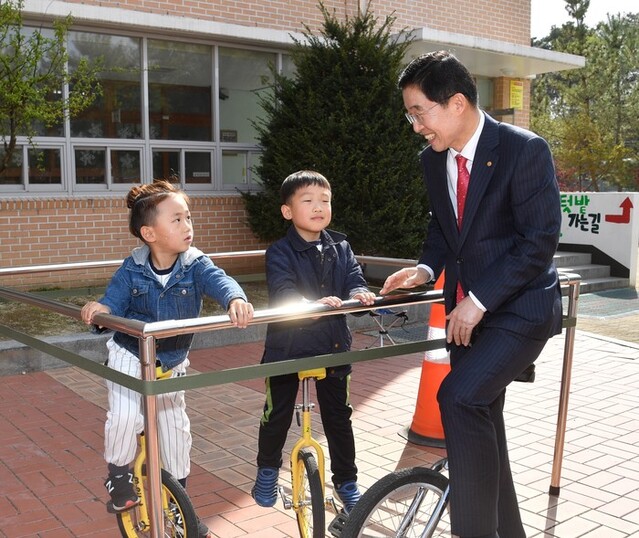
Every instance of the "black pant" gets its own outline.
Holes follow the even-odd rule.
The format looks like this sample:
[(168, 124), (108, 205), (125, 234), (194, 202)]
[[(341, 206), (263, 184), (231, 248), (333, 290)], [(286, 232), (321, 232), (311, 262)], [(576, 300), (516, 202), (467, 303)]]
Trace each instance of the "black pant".
[(438, 397), (449, 462), (450, 489), (450, 510), (452, 533), (461, 537), (493, 537), (497, 535), (508, 538), (525, 538), (509, 462), (503, 411), (506, 387), (536, 359), (545, 345), (545, 341), (531, 339), (498, 328), (484, 328), (471, 347), (451, 347), (451, 372), (443, 381), (438, 392)]
[[(357, 480), (357, 468), (355, 464), (355, 446), (351, 420), (352, 410), (349, 401), (350, 374), (343, 377), (329, 377), (316, 381), (316, 389), (321, 418), (329, 449), (331, 468), (333, 476), (333, 483), (337, 485), (350, 480)], [(257, 465), (280, 468), (282, 464), (282, 451), (292, 419), (299, 386), (298, 374), (289, 374), (265, 379), (266, 391), (266, 400), (259, 430)]]

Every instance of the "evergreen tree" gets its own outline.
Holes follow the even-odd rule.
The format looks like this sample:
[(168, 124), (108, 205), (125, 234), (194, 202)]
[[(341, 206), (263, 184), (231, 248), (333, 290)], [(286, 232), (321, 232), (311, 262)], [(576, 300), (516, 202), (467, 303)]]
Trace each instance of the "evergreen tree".
[(395, 84), (403, 66), (407, 42), (392, 37), (390, 31), (394, 18), (388, 16), (380, 25), (369, 11), (341, 23), (320, 4), (324, 20), (320, 35), (314, 35), (306, 25), (303, 42), (296, 40), (291, 55), (296, 73), (292, 79), (273, 72), (273, 91), (260, 100), (266, 116), (255, 122), (263, 154), (256, 171), (263, 185), (263, 192), (243, 193), (252, 230), (262, 240), (271, 241), (281, 237), (289, 225), (281, 216), (279, 190), (281, 183), (289, 174), (302, 169), (313, 169), (325, 175), (333, 187), (333, 220), (330, 227), (348, 234), (349, 241), (357, 254), (413, 258), (418, 256), (425, 232), (427, 202), (422, 183), (418, 155), (421, 143), (404, 118), (402, 96)]
[(639, 171), (639, 162), (636, 157), (639, 146), (639, 123), (636, 118), (639, 107), (639, 64), (636, 53), (639, 44), (638, 15), (609, 15), (607, 21), (599, 23), (596, 28), (588, 28), (584, 22), (590, 0), (565, 0), (567, 11), (574, 20), (553, 28), (548, 37), (532, 42), (534, 46), (586, 56), (586, 67), (579, 69), (544, 74), (533, 80), (531, 104), (531, 128), (546, 138), (552, 147), (562, 188), (568, 190), (584, 190), (635, 189)]

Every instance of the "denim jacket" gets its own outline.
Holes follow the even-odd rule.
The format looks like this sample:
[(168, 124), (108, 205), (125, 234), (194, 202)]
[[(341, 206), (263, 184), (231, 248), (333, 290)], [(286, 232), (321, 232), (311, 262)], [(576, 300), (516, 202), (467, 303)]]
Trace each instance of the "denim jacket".
[[(349, 300), (356, 293), (368, 290), (363, 273), (344, 234), (333, 231), (324, 230), (321, 234), (323, 249), (321, 253), (315, 245), (302, 239), (292, 225), (286, 236), (272, 244), (266, 251), (266, 272), (270, 306), (277, 307), (287, 303), (305, 300), (312, 301), (328, 296), (335, 296)], [(352, 339), (344, 314), (287, 322), (268, 324), (264, 355), (262, 359), (263, 363), (349, 351)], [(328, 369), (328, 375), (342, 376), (351, 371), (349, 365)]]
[[(176, 319), (194, 318), (200, 315), (204, 295), (210, 296), (226, 309), (234, 298), (248, 299), (238, 283), (221, 269), (215, 266), (209, 257), (193, 246), (180, 255), (165, 287), (161, 285), (150, 268), (149, 263), (150, 249), (144, 245), (133, 250), (113, 276), (100, 303), (109, 307), (113, 315), (144, 322), (152, 322)], [(170, 369), (186, 359), (194, 334), (186, 334), (157, 340), (157, 358), (165, 369)], [(116, 343), (139, 357), (139, 338), (117, 331), (113, 338)]]

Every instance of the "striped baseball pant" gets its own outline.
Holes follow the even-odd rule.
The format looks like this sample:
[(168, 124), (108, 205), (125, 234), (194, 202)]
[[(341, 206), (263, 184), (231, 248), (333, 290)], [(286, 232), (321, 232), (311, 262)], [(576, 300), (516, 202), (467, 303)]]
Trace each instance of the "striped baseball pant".
[[(134, 459), (137, 451), (137, 435), (143, 431), (144, 425), (141, 394), (111, 381), (106, 381), (109, 407), (105, 428), (105, 450), (104, 455), (106, 462), (119, 466), (129, 465)], [(178, 391), (157, 396), (157, 419), (160, 455), (163, 466), (177, 479), (187, 478), (190, 471), (190, 453), (192, 442), (190, 430), (190, 421), (186, 412), (185, 391)], [(109, 352), (108, 367), (136, 378), (141, 378), (141, 368), (140, 359), (133, 354), (117, 344), (111, 339), (106, 343)], [(172, 377), (184, 375), (189, 364), (188, 358), (173, 369)]]

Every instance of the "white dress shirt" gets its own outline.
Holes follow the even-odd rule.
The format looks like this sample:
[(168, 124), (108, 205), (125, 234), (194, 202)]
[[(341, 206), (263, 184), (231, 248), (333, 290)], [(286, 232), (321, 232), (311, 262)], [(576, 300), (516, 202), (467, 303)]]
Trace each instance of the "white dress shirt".
[[(478, 125), (475, 131), (469, 140), (459, 153), (453, 147), (448, 149), (446, 168), (447, 174), (447, 182), (449, 195), (454, 211), (457, 218), (457, 168), (456, 156), (460, 154), (468, 160), (466, 164), (469, 174), (471, 173), (474, 158), (479, 140), (485, 121), (484, 113), (480, 111), (480, 117)], [(469, 295), (478, 308), (479, 308), (485, 313), (486, 309), (476, 297), (469, 290)], [(424, 264), (418, 264), (418, 268), (422, 268), (426, 270), (430, 277), (429, 281), (434, 279), (434, 272), (430, 267)]]

